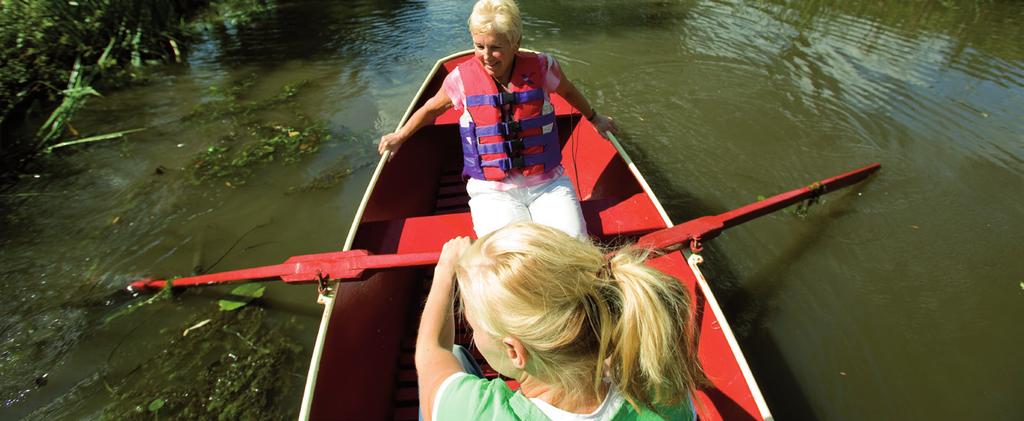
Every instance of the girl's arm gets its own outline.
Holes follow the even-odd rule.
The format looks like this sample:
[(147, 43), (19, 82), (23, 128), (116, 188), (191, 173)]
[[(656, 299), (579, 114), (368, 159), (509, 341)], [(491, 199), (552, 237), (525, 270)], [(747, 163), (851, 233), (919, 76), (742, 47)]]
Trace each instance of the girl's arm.
[(391, 158), (395, 155), (402, 144), (421, 128), (431, 123), (439, 116), (452, 106), (451, 100), (443, 88), (442, 88), (413, 114), (399, 130), (381, 137), (378, 147), (378, 151), (382, 155), (387, 151), (391, 151)]
[(599, 133), (603, 136), (606, 131), (610, 131), (614, 134), (618, 134), (618, 129), (612, 118), (598, 113), (590, 105), (586, 98), (577, 89), (574, 85), (563, 73), (561, 81), (555, 91), (561, 96), (571, 105), (580, 111), (597, 129)]
[(454, 322), (453, 305), (454, 301), (455, 267), (461, 254), (470, 244), (469, 237), (457, 237), (448, 241), (444, 246), (438, 263), (435, 268), (432, 284), (422, 314), (416, 343), (415, 362), (418, 377), (421, 414), (425, 421), (431, 421), (434, 400), (441, 383), (453, 374), (463, 370), (452, 350), (454, 342)]

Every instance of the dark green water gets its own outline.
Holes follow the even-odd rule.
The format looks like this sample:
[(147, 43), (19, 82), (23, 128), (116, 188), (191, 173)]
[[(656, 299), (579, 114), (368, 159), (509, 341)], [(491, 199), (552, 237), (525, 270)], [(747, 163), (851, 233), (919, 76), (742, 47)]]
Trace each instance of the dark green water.
[[(828, 198), (804, 217), (781, 212), (727, 232), (704, 252), (708, 274), (777, 419), (1019, 419), (1023, 413), (1024, 369), (1018, 358), (1024, 345), (1024, 200), (1024, 3), (821, 1), (523, 2), (527, 48), (551, 52), (599, 110), (618, 119), (624, 143), (676, 221), (721, 211), (875, 161), (884, 169), (864, 185)], [(312, 287), (267, 284), (266, 296), (241, 314), (220, 315), (216, 304), (230, 289), (194, 290), (104, 323), (132, 300), (114, 292), (139, 276), (189, 274), (194, 268), (224, 270), (282, 262), (287, 256), (339, 249), (374, 163), (376, 138), (394, 127), (435, 59), (471, 46), (464, 25), (471, 4), (449, 1), (281, 1), (249, 24), (214, 28), (184, 65), (155, 69), (150, 84), (93, 99), (72, 124), (84, 135), (147, 127), (128, 139), (56, 152), (39, 174), (30, 174), (0, 195), (0, 315), (0, 419), (153, 418), (148, 405), (163, 398), (159, 417), (195, 415), (184, 404), (207, 392), (263, 408), (265, 417), (290, 419), (296, 412), (321, 310)], [(333, 137), (311, 152), (248, 167), (252, 171), (194, 185), (190, 165), (215, 147), (241, 148), (273, 133), (314, 133), (319, 126)], [(231, 391), (231, 378), (272, 387), (268, 390)], [(182, 331), (207, 318), (214, 321), (183, 338)], [(275, 102), (288, 85), (294, 94)]]

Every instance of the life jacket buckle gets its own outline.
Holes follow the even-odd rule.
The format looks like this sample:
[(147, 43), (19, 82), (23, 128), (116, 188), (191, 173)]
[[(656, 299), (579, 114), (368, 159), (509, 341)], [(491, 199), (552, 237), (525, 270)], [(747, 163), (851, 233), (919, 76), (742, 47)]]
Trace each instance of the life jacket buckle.
[(525, 157), (519, 156), (517, 157), (510, 157), (501, 159), (498, 163), (499, 168), (506, 172), (512, 169), (517, 168), (522, 168), (526, 167)]
[(520, 155), (522, 151), (526, 148), (526, 146), (522, 138), (517, 138), (505, 142), (506, 148), (506, 153), (510, 156), (516, 156)]
[(521, 130), (521, 125), (520, 121), (516, 120), (515, 121), (503, 122), (500, 126), (503, 132), (502, 134), (506, 136), (514, 136), (518, 134)]
[(502, 92), (497, 95), (497, 105), (513, 105), (517, 103), (516, 99), (517, 99), (515, 94), (511, 92)]

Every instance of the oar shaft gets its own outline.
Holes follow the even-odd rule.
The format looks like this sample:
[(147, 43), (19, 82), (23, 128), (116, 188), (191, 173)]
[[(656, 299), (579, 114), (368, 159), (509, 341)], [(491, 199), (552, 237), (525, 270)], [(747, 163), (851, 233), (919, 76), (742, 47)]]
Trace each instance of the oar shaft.
[[(228, 283), (249, 280), (256, 280), (280, 277), (295, 273), (297, 264), (291, 263), (282, 263), (282, 264), (208, 274), (173, 279), (173, 287), (186, 287)], [(163, 288), (166, 284), (166, 280), (144, 280), (131, 283), (129, 288), (138, 291)]]
[[(280, 279), (286, 282), (296, 284), (311, 283), (319, 279), (342, 280), (357, 280), (362, 278), (366, 270), (406, 267), (426, 266), (436, 264), (441, 252), (404, 253), (398, 254), (368, 255), (364, 249), (345, 252), (335, 252), (296, 256), (289, 258), (285, 263), (274, 265), (173, 279), (173, 287), (185, 287), (221, 284), (254, 280)], [(143, 291), (163, 288), (166, 284), (166, 280), (140, 280), (129, 285), (130, 290)]]
[(637, 246), (661, 249), (673, 249), (692, 240), (708, 240), (718, 235), (721, 231), (795, 204), (803, 200), (851, 185), (866, 178), (881, 167), (877, 163), (823, 180), (806, 187), (796, 189), (714, 216), (706, 216), (694, 219), (667, 229), (660, 230), (640, 237), (637, 242)]

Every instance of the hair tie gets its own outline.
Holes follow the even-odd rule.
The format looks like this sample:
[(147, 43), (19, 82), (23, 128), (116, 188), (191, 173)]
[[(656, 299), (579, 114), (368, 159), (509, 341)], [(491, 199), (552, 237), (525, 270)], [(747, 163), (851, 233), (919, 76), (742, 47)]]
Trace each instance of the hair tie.
[(612, 265), (612, 258), (608, 257), (604, 259), (604, 263), (600, 266), (597, 272), (597, 277), (604, 279), (604, 278), (611, 279), (613, 278)]

